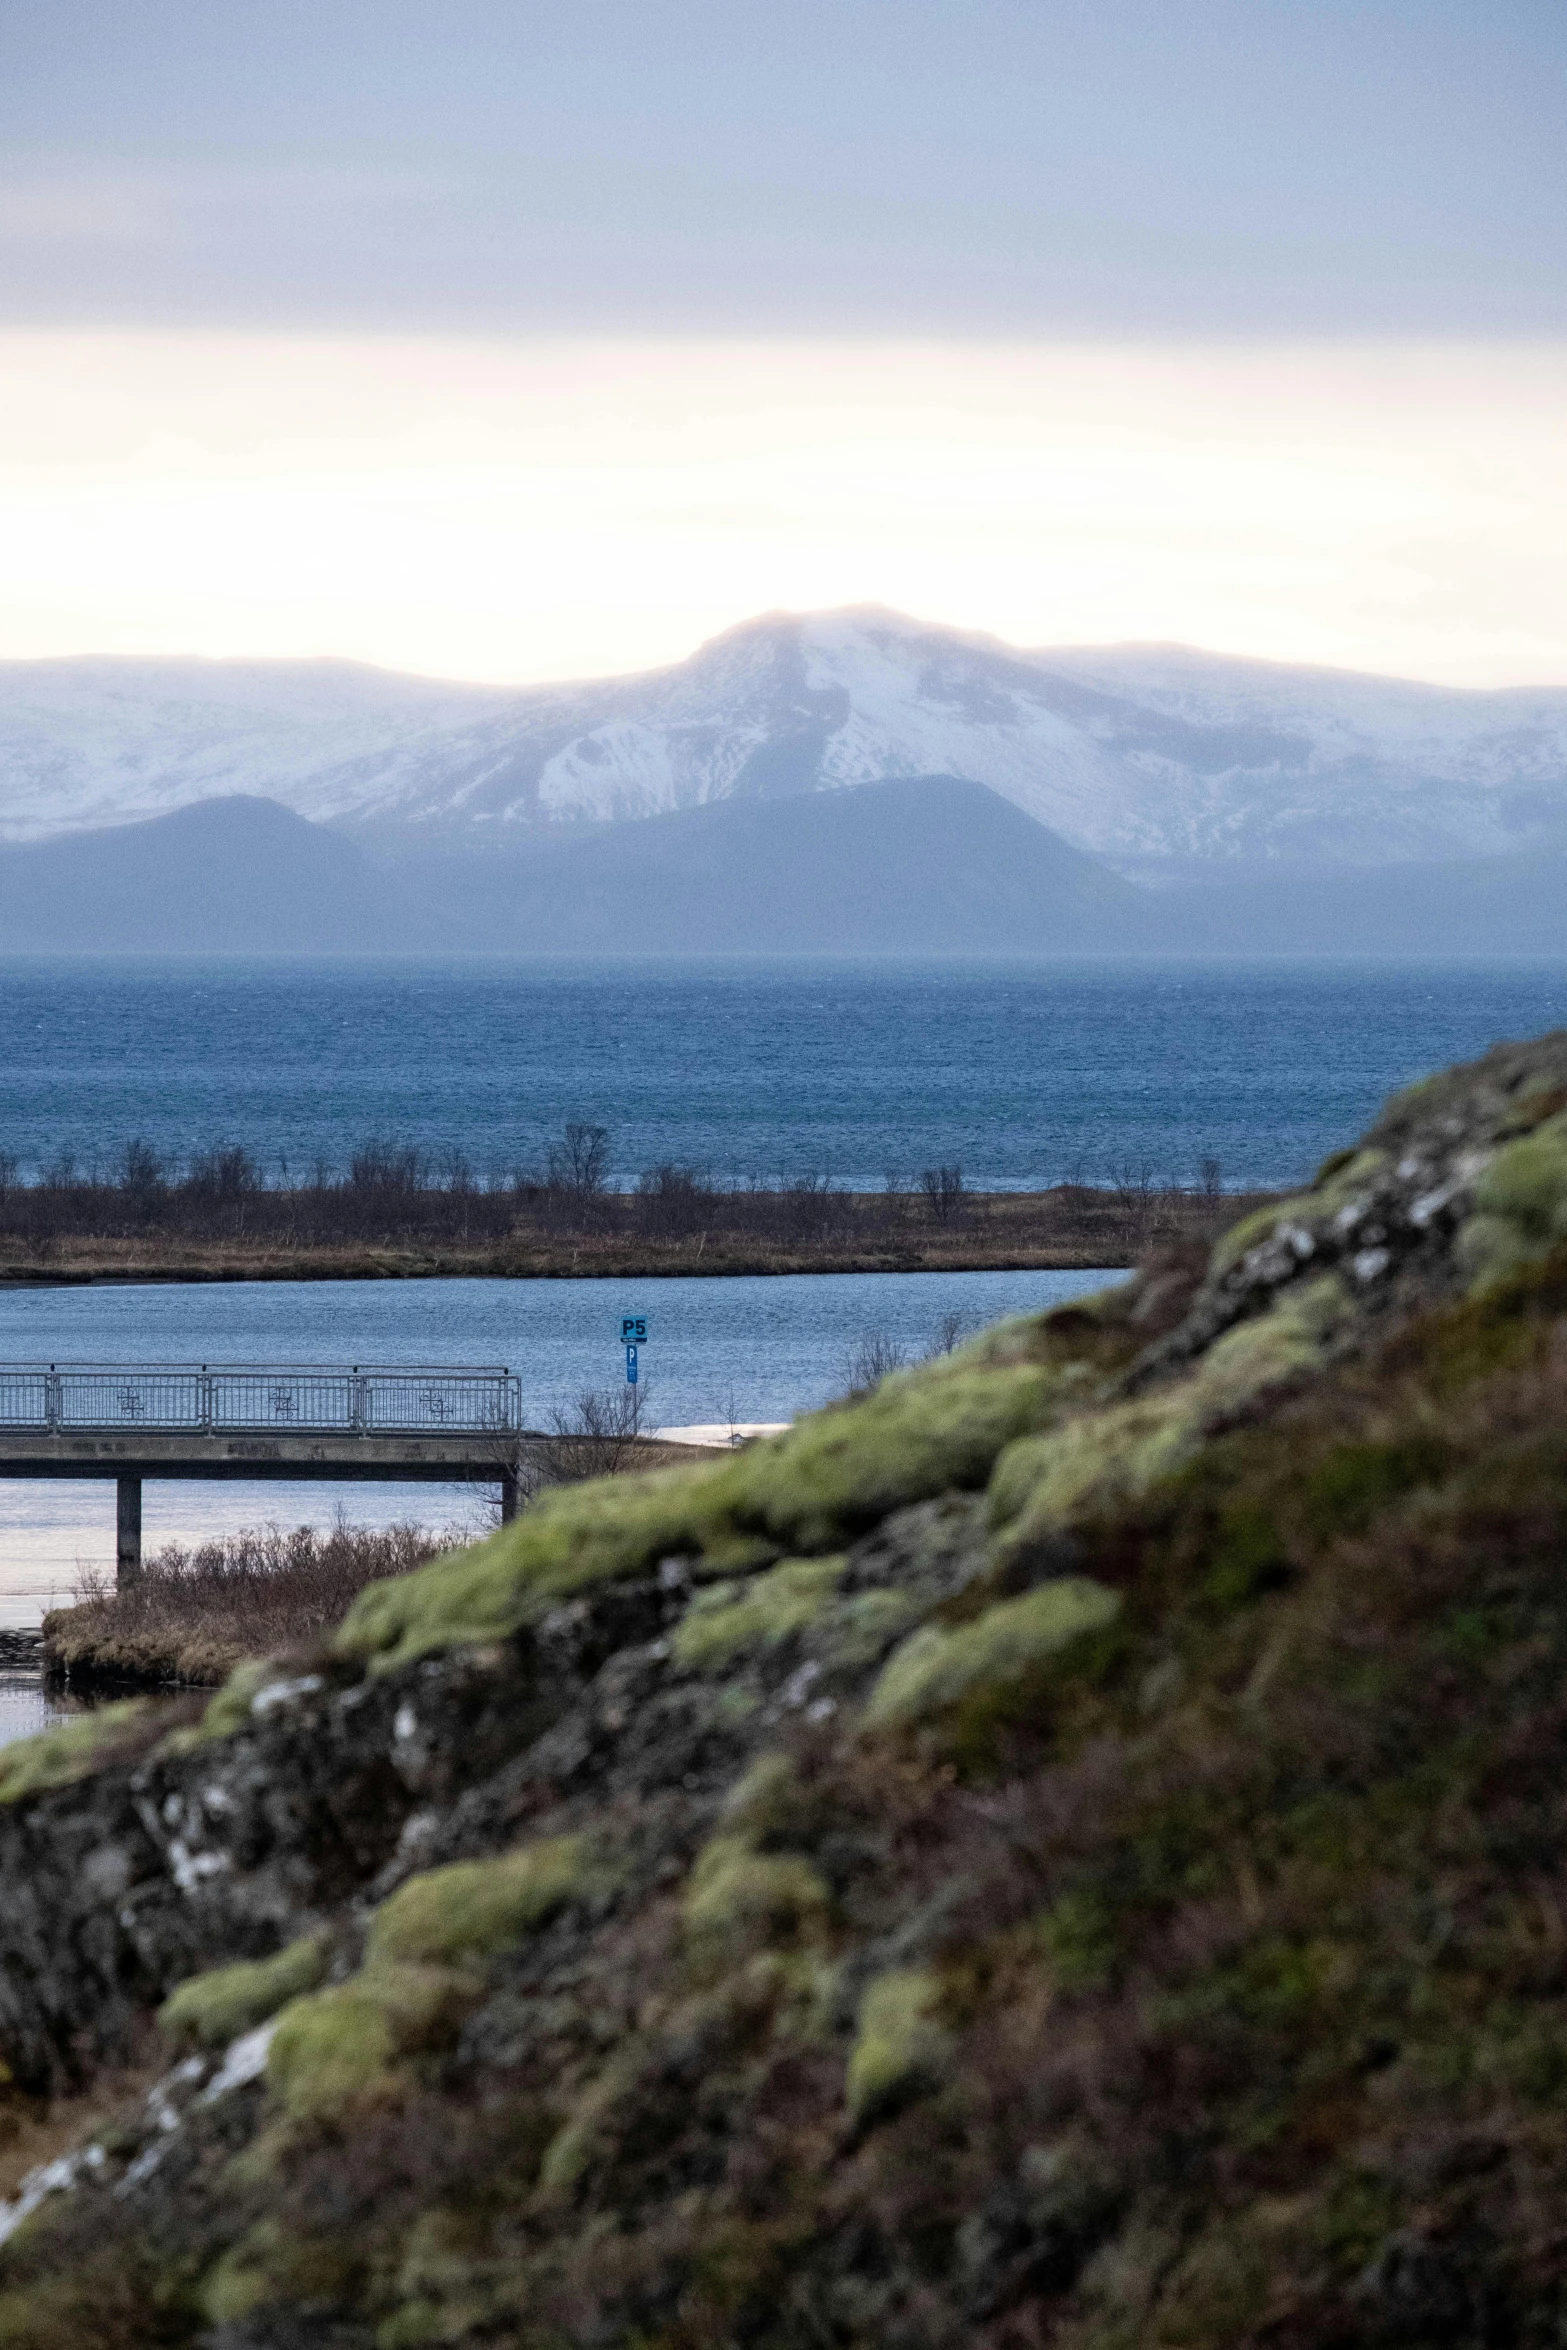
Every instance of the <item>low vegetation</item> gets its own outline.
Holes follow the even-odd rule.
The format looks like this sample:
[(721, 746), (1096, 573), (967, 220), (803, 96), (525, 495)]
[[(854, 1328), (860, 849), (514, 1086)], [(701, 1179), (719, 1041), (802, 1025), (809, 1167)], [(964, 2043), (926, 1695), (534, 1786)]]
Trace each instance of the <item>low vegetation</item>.
[(451, 1540), (411, 1524), (371, 1531), (340, 1524), (324, 1532), (305, 1525), (288, 1531), (269, 1524), (189, 1548), (173, 1544), (146, 1558), (140, 1580), (121, 1590), (92, 1572), (81, 1576), (74, 1606), (51, 1613), (44, 1620), (44, 1664), (48, 1676), (76, 1688), (104, 1685), (218, 1685), (246, 1658), (294, 1648), (336, 1627), (367, 1584), (404, 1573), (436, 1556)]
[(489, 1541), (365, 1589), (330, 1641), (257, 1667), (216, 1700), (207, 1733), (0, 1804), (4, 2045), (17, 2109), (141, 2048), (161, 2002), (169, 2066), (153, 2093), (58, 2164), (0, 2255), (0, 2339), (17, 2350), (230, 2350), (484, 2350), (1545, 2350), (1567, 2331), (1567, 1584), (1567, 1036), (1502, 1052), (1391, 1104), (1368, 1147), (1207, 1255), (1168, 1253), (1102, 1297), (1004, 1325), (733, 1458), (547, 1493)]
[(366, 1142), (344, 1169), (265, 1167), (240, 1146), (171, 1163), (140, 1141), (127, 1143), (112, 1166), (85, 1167), (65, 1159), (21, 1181), (15, 1161), (0, 1154), (0, 1280), (99, 1273), (272, 1277), (471, 1272), (559, 1274), (1106, 1265), (1130, 1263), (1161, 1238), (1211, 1234), (1234, 1213), (1211, 1161), (1189, 1186), (1135, 1165), (1096, 1185), (1076, 1181), (1020, 1193), (974, 1194), (955, 1165), (890, 1175), (879, 1191), (851, 1191), (820, 1171), (724, 1182), (688, 1165), (656, 1165), (627, 1190), (608, 1187), (608, 1130), (575, 1123), (539, 1167), (477, 1172), (458, 1155), (439, 1163), (405, 1144)]

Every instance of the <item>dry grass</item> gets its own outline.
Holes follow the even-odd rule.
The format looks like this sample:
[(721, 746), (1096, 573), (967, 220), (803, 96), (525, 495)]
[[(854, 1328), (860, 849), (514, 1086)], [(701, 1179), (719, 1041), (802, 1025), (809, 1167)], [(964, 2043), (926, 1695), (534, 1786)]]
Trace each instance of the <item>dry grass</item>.
[(416, 1568), (459, 1537), (407, 1524), (381, 1531), (337, 1525), (325, 1533), (304, 1525), (287, 1532), (275, 1525), (249, 1529), (190, 1549), (171, 1544), (146, 1561), (139, 1584), (118, 1592), (97, 1571), (87, 1570), (78, 1579), (74, 1606), (48, 1615), (43, 1626), (48, 1671), (73, 1683), (218, 1685), (244, 1657), (279, 1653), (306, 1644), (337, 1624), (365, 1584)]
[(336, 1235), (301, 1226), (217, 1233), (171, 1225), (147, 1230), (95, 1230), (89, 1217), (41, 1236), (0, 1217), (0, 1285), (107, 1277), (152, 1280), (361, 1279), (391, 1277), (581, 1277), (822, 1272), (1111, 1269), (1133, 1264), (1160, 1242), (1210, 1239), (1271, 1195), (1215, 1195), (1130, 1182), (1114, 1187), (1063, 1185), (1042, 1192), (966, 1193), (943, 1214), (912, 1194), (725, 1192), (694, 1186), (676, 1199), (625, 1195), (510, 1197), (504, 1227), (490, 1231), (388, 1229)]

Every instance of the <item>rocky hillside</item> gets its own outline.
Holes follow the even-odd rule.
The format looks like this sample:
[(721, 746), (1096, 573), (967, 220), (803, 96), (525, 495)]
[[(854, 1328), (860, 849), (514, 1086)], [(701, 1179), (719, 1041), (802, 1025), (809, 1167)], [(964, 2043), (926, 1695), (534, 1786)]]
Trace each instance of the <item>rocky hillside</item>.
[(13, 2176), (39, 2150), (3, 2221), (0, 2339), (11, 2350), (206, 2344), (217, 2350), (399, 2350), (440, 2342), (550, 2350), (1143, 2350), (1143, 2346), (1558, 2344), (1567, 2325), (1567, 1586), (1567, 1034), (1491, 1056), (1407, 1093), (1301, 1197), (1232, 1230), (1207, 1262), (1164, 1261), (1090, 1304), (1015, 1323), (721, 1463), (554, 1491), (493, 1541), (366, 1592), (330, 1650), (246, 1668), (197, 1720), (123, 1707), (0, 1754), (0, 2015)]

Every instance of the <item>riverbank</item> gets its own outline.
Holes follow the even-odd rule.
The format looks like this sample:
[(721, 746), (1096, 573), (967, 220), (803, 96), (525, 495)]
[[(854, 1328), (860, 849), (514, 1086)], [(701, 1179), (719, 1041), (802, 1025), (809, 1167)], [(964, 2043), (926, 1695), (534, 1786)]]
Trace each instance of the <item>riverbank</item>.
[(388, 1235), (369, 1240), (325, 1242), (243, 1232), (217, 1237), (146, 1229), (127, 1234), (63, 1230), (41, 1241), (24, 1232), (0, 1230), (0, 1288), (105, 1284), (509, 1278), (558, 1279), (982, 1271), (1070, 1271), (1129, 1268), (1154, 1244), (1184, 1240), (1210, 1242), (1219, 1229), (1275, 1196), (1061, 1186), (1046, 1191), (965, 1194), (937, 1218), (922, 1201), (851, 1192), (819, 1194), (796, 1232), (737, 1229), (719, 1213), (674, 1230), (649, 1230), (645, 1206), (633, 1195), (608, 1195), (581, 1204), (579, 1214), (519, 1214), (504, 1234), (475, 1239)]

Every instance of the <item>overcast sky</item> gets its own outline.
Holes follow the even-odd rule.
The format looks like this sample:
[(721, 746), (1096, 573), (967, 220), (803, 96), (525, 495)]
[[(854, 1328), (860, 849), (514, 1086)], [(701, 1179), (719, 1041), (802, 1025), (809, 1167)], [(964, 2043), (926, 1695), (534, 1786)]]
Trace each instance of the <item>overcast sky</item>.
[[(945, 0), (578, 0), (546, 7), (486, 0), (0, 0), (0, 650), (347, 651), (424, 667), (526, 677), (666, 659), (756, 602), (847, 601), (908, 581), (930, 616), (1028, 637), (1156, 634), (1480, 680), (1567, 674), (1562, 400), (1567, 339), (1567, 10), (1560, 0)], [(252, 533), (288, 502), (297, 592)], [(394, 532), (407, 559), (363, 585), (348, 554)], [(912, 470), (898, 500), (874, 481), (877, 420)], [(431, 519), (434, 480), (471, 515), (454, 537)], [(1116, 458), (1082, 388), (1093, 376), (1120, 425)], [(151, 535), (137, 593), (116, 585), (138, 531)], [(999, 448), (1023, 489), (1010, 531), (995, 468)], [(593, 431), (562, 448), (574, 381)], [(70, 544), (76, 562), (43, 581), (38, 550)]]

